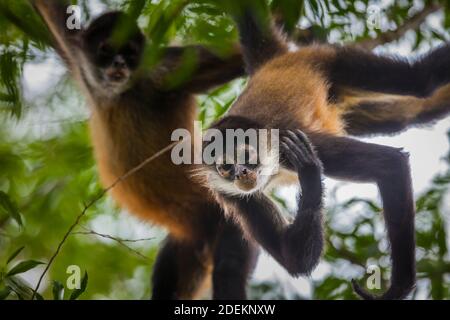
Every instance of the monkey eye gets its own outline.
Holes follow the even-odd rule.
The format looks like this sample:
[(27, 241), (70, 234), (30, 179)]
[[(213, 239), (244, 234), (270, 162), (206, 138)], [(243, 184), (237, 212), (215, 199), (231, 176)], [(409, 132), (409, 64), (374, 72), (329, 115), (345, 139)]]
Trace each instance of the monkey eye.
[(258, 164), (252, 164), (248, 163), (250, 164), (246, 164), (246, 167), (252, 170), (256, 169), (258, 166)]
[(234, 173), (234, 165), (230, 164), (217, 164), (216, 167), (216, 169), (220, 176), (227, 179), (233, 179)]
[(122, 50), (122, 52), (126, 55), (130, 56), (134, 56), (137, 55), (138, 51), (138, 49), (134, 46), (131, 44), (127, 44)]
[(219, 167), (217, 168), (219, 168), (224, 171), (230, 171), (233, 167), (233, 165), (231, 164), (221, 164), (217, 166)]
[(101, 55), (106, 56), (113, 55), (114, 53), (114, 49), (110, 44), (106, 43), (101, 43), (98, 49), (98, 53)]

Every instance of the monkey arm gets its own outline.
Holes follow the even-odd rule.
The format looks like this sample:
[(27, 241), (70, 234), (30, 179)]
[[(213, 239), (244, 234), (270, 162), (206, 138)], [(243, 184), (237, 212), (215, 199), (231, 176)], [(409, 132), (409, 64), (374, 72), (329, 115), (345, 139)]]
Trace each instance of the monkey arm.
[(274, 204), (261, 192), (248, 196), (243, 197), (219, 196), (233, 211), (250, 235), (290, 273), (294, 275), (309, 274), (317, 264), (321, 256), (323, 248), (322, 209), (322, 193), (321, 170), (313, 151), (306, 138), (301, 132), (297, 130), (296, 134), (283, 138), (284, 153), (289, 160), (290, 166), (297, 171), (301, 177), (302, 196), (298, 199), (298, 211), (293, 223), (288, 224)]
[(235, 48), (230, 55), (222, 57), (215, 54), (206, 48), (198, 45), (191, 45), (193, 46), (179, 47), (168, 47), (166, 54), (171, 57), (180, 58), (185, 52), (192, 51), (195, 55), (194, 70), (187, 81), (181, 86), (185, 90), (194, 93), (202, 93), (214, 87), (225, 83), (234, 79), (245, 75), (244, 63), (239, 48)]
[(265, 1), (259, 0), (233, 0), (226, 1), (224, 5), (226, 10), (233, 16), (239, 30), (240, 41), (242, 48), (242, 52), (248, 73), (252, 74), (261, 66), (266, 62), (277, 55), (288, 51), (287, 45), (273, 26), (270, 16), (269, 9)]
[(325, 62), (325, 72), (332, 85), (332, 90), (340, 89), (338, 87), (344, 87), (369, 91), (425, 97), (430, 95), (435, 90), (441, 86), (450, 83), (450, 42), (438, 48), (411, 62), (406, 59), (377, 55), (371, 52), (353, 47), (349, 47), (335, 48), (335, 52), (334, 57)]
[(31, 0), (31, 2), (37, 11), (41, 16), (49, 29), (55, 41), (55, 48), (68, 65), (73, 69), (77, 60), (75, 56), (79, 49), (79, 35), (82, 30), (73, 29), (69, 29), (66, 24), (68, 19), (67, 8), (70, 3), (69, 1), (61, 0)]
[(219, 198), (226, 206), (230, 206), (233, 213), (243, 225), (244, 229), (248, 231), (250, 237), (256, 241), (292, 275), (309, 274), (317, 264), (322, 253), (323, 241), (321, 210), (320, 208), (304, 208), (298, 211), (295, 221), (291, 224), (288, 224), (271, 200), (261, 193), (248, 197), (238, 198), (220, 195)]
[[(407, 154), (396, 148), (361, 142), (348, 138), (316, 134), (309, 136), (317, 151), (319, 157), (323, 164), (325, 175), (344, 180), (349, 180), (359, 182), (375, 182), (378, 186), (383, 204), (385, 222), (391, 249), (392, 271), (390, 287), (379, 299), (401, 299), (407, 296), (414, 286), (415, 282), (415, 243), (414, 226), (415, 212), (410, 171)], [(355, 291), (362, 297), (366, 299), (373, 299), (377, 298), (363, 291), (359, 285), (354, 283)]]

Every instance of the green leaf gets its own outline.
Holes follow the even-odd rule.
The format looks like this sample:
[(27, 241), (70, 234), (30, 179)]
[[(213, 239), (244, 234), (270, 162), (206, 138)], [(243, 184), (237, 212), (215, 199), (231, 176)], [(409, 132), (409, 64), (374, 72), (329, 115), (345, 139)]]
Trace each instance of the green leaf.
[(43, 296), (36, 292), (35, 295), (35, 299), (38, 300), (42, 301), (45, 300)]
[(76, 300), (86, 289), (88, 281), (88, 275), (87, 271), (86, 271), (81, 282), (81, 286), (80, 289), (77, 289), (73, 290), (71, 294), (69, 299), (72, 300)]
[(53, 281), (53, 286), (52, 291), (54, 300), (64, 300), (64, 286), (61, 282), (57, 281)]
[(23, 300), (30, 300), (32, 296), (34, 290), (30, 288), (29, 284), (20, 278), (19, 277), (11, 276), (13, 277), (8, 277), (4, 279), (6, 286), (8, 286), (11, 290), (13, 292), (17, 295), (18, 299)]
[(0, 300), (6, 300), (6, 299), (10, 294), (12, 290), (10, 289), (12, 288), (6, 287), (0, 290)]
[(23, 261), (19, 263), (15, 266), (7, 273), (7, 277), (9, 277), (18, 274), (23, 273), (32, 269), (39, 265), (44, 264), (43, 262), (32, 260), (26, 260), (28, 261)]
[(0, 192), (0, 208), (1, 208), (8, 214), (21, 226), (23, 226), (21, 217), (18, 209), (17, 206), (10, 198), (7, 194), (1, 191)]
[(24, 246), (23, 246), (18, 249), (8, 258), (7, 263), (8, 264), (15, 258), (16, 258), (19, 253), (24, 249)]

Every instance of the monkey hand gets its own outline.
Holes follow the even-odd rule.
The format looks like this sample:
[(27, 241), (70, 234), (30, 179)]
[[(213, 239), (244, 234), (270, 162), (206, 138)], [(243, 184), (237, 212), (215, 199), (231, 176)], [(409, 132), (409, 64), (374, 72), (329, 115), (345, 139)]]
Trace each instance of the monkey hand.
[(297, 171), (299, 178), (302, 191), (302, 198), (304, 199), (303, 206), (308, 205), (309, 201), (313, 205), (321, 202), (322, 198), (322, 164), (306, 135), (300, 130), (296, 130), (292, 131), (288, 130), (281, 138), (281, 149), (282, 155), (289, 163), (291, 168)]

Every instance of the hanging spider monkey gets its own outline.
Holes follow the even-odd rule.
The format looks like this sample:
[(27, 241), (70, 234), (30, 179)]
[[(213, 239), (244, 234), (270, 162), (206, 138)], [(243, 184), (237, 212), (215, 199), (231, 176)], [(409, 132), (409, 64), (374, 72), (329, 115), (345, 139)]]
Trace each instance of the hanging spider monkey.
[[(32, 3), (47, 25), (54, 39), (54, 46), (67, 65), (91, 106), (90, 126), (95, 155), (102, 184), (108, 186), (128, 171), (171, 143), (171, 134), (174, 129), (183, 128), (193, 131), (193, 124), (196, 119), (196, 106), (194, 95), (243, 75), (244, 68), (240, 52), (235, 52), (227, 57), (219, 57), (201, 46), (167, 47), (160, 63), (147, 73), (139, 69), (146, 40), (134, 21), (121, 12), (111, 12), (103, 14), (81, 30), (70, 30), (66, 27), (68, 2), (53, 0), (36, 0)], [(232, 222), (225, 220), (220, 208), (204, 187), (191, 182), (188, 166), (175, 166), (166, 153), (112, 189), (112, 196), (120, 205), (139, 217), (167, 229), (169, 233), (158, 255), (153, 272), (153, 299), (187, 299), (197, 297), (211, 272), (213, 281), (213, 297), (217, 299), (233, 298), (242, 299), (246, 297), (245, 288), (247, 278), (254, 265), (256, 255), (253, 245), (243, 239), (242, 231)], [(167, 88), (165, 78), (180, 67), (186, 50), (196, 55), (196, 64), (192, 76), (179, 86)], [(114, 37), (114, 31), (127, 20), (127, 38), (119, 44)]]
[[(308, 274), (318, 262), (323, 247), (321, 202), (322, 194), (321, 173), (336, 179), (376, 183), (382, 199), (392, 262), (391, 285), (381, 297), (370, 295), (353, 281), (354, 290), (364, 299), (404, 299), (415, 285), (415, 211), (408, 155), (400, 149), (355, 140), (346, 135), (393, 134), (414, 125), (426, 124), (446, 116), (450, 111), (450, 44), (445, 44), (411, 63), (403, 59), (379, 56), (351, 47), (341, 47), (326, 45), (310, 45), (290, 53), (287, 43), (274, 28), (263, 1), (241, 1), (237, 4), (231, 0), (227, 5), (238, 26), (243, 56), (250, 78), (246, 88), (224, 117), (211, 127), (224, 133), (228, 129), (280, 129), (281, 141), (279, 152), (281, 169), (277, 174), (265, 176), (260, 171), (275, 163), (256, 155), (256, 162), (250, 165), (251, 152), (247, 151), (244, 163), (222, 161), (230, 154), (220, 155), (215, 164), (202, 166), (199, 174), (204, 184), (208, 186), (224, 209), (240, 223), (248, 236), (256, 241), (293, 275)], [(277, 208), (264, 193), (273, 182), (278, 185), (292, 181), (292, 174), (299, 177), (302, 193), (298, 203), (298, 213), (292, 223), (286, 222)], [(231, 150), (252, 150), (250, 143), (246, 141), (239, 145), (233, 139)]]

